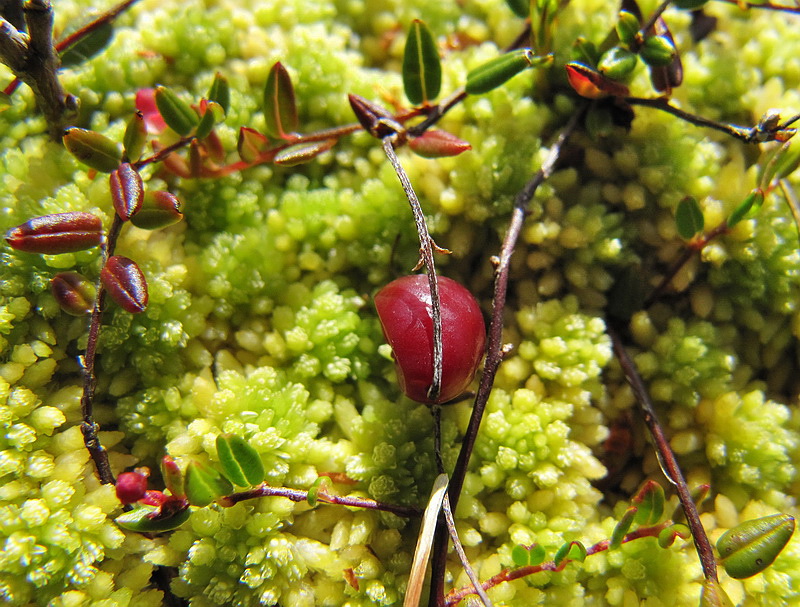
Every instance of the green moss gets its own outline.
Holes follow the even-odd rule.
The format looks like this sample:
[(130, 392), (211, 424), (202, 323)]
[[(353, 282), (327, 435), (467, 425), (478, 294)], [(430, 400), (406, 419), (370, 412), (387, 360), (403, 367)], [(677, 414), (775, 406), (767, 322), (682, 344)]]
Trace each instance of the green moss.
[[(185, 222), (153, 233), (125, 226), (116, 251), (137, 260), (148, 280), (150, 307), (136, 317), (109, 305), (101, 334), (95, 414), (115, 472), (143, 464), (155, 470), (162, 454), (216, 464), (216, 436), (227, 431), (245, 437), (263, 459), (269, 484), (304, 490), (329, 473), (336, 492), (422, 507), (436, 474), (430, 410), (401, 396), (370, 298), (376, 288), (413, 267), (419, 255), (416, 231), (400, 184), (374, 140), (359, 132), (309, 164), (297, 167), (259, 166), (216, 179), (180, 179), (149, 167), (142, 172), (148, 187), (173, 190), (185, 204)], [(675, 230), (674, 210), (685, 194), (699, 199), (708, 228), (722, 221), (755, 185), (757, 150), (654, 110), (637, 107), (630, 131), (616, 125), (605, 138), (577, 130), (566, 149), (566, 160), (535, 195), (512, 261), (504, 338), (513, 347), (499, 370), (456, 514), (458, 531), (482, 580), (511, 565), (513, 545), (540, 543), (550, 559), (564, 541), (599, 542), (609, 537), (637, 485), (645, 476), (663, 479), (634, 412), (632, 396), (613, 360), (603, 312), (614, 305), (623, 276), (632, 272), (645, 291), (657, 284), (684, 247)], [(0, 597), (11, 605), (161, 605), (162, 592), (149, 585), (155, 565), (176, 568), (171, 591), (195, 605), (398, 605), (405, 591), (418, 525), (395, 515), (273, 498), (195, 510), (184, 527), (154, 539), (120, 531), (111, 520), (122, 511), (110, 488), (99, 486), (80, 432), (81, 369), (77, 358), (86, 345), (87, 320), (61, 314), (47, 284), (55, 272), (73, 269), (97, 279), (98, 250), (44, 257), (3, 248), (0, 257)], [(630, 345), (691, 486), (710, 482), (713, 499), (702, 518), (713, 539), (742, 520), (780, 511), (796, 514), (799, 423), (796, 411), (796, 340), (799, 335), (797, 230), (777, 189), (757, 215), (715, 241), (677, 275), (664, 298), (629, 321)], [(370, 0), (219, 2), (139, 2), (118, 20), (112, 45), (84, 65), (62, 72), (63, 84), (83, 102), (77, 123), (120, 140), (139, 89), (167, 84), (185, 99), (200, 99), (219, 70), (232, 82), (231, 109), (218, 134), (233, 163), (239, 126), (263, 129), (262, 95), (269, 68), (280, 59), (295, 83), (301, 127), (306, 132), (354, 122), (347, 92), (384, 104), (403, 103), (400, 70), (405, 29), (412, 18), (423, 18), (442, 43), (444, 94), (464, 84), (466, 72), (499, 54), (523, 25), (500, 0), (432, 3)], [(563, 69), (578, 35), (600, 45), (613, 25), (616, 7), (598, 0), (572, 1), (554, 23), (554, 69), (523, 73), (489, 94), (468, 98), (446, 115), (439, 126), (472, 143), (472, 152), (434, 161), (398, 151), (439, 243), (454, 250), (437, 267), (473, 289), (484, 310), (490, 310), (492, 267), (517, 194), (546, 159), (548, 147), (579, 103), (566, 87)], [(681, 51), (686, 83), (674, 91), (676, 105), (710, 118), (753, 124), (771, 106), (797, 112), (800, 72), (792, 20), (782, 15), (709, 2), (708, 12), (720, 18), (716, 32), (697, 44), (686, 33), (691, 15), (670, 8), (665, 15)], [(645, 538), (554, 573), (544, 572), (492, 589), (495, 604), (697, 605), (701, 572), (690, 541), (665, 550)], [(92, 211), (110, 225), (109, 184), (45, 138), (46, 125), (24, 85), (0, 117), (0, 228), (5, 230), (39, 214)], [(790, 600), (800, 580), (796, 538), (768, 571), (742, 583), (723, 577), (723, 586), (736, 603), (771, 605)], [(448, 471), (454, 465), (471, 408), (460, 402), (443, 409), (442, 456)], [(74, 0), (56, 6), (57, 30), (84, 20), (90, 3)], [(646, 69), (639, 68), (630, 83), (635, 95), (652, 96)], [(620, 427), (631, 433), (619, 467), (612, 449)], [(455, 559), (447, 565), (456, 586), (469, 583)]]

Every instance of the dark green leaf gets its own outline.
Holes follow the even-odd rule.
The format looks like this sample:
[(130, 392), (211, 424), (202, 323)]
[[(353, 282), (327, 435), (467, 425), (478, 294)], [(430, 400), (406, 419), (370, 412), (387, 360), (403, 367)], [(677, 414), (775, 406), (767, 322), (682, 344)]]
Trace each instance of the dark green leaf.
[(694, 10), (699, 8), (706, 4), (709, 0), (673, 0), (672, 4), (676, 7), (681, 9), (688, 10)]
[(468, 94), (474, 95), (486, 93), (500, 86), (513, 77), (529, 67), (549, 64), (552, 60), (551, 56), (540, 57), (533, 54), (532, 49), (517, 49), (487, 62), (468, 73), (465, 89)]
[(519, 17), (524, 19), (527, 18), (530, 12), (530, 0), (506, 0), (507, 3), (511, 10)]
[(704, 228), (704, 216), (696, 199), (687, 196), (680, 201), (676, 210), (675, 218), (677, 230), (680, 236), (686, 240), (690, 239), (698, 233), (702, 232)]
[(176, 94), (171, 90), (163, 86), (157, 86), (155, 94), (156, 105), (159, 111), (166, 124), (176, 132), (183, 137), (188, 136), (197, 125), (199, 121), (199, 117), (189, 104), (185, 102)]
[(791, 538), (795, 527), (795, 519), (787, 514), (775, 514), (757, 519), (746, 521), (727, 531), (718, 540), (716, 546), (721, 558), (721, 562), (727, 573), (733, 578), (742, 579), (752, 576), (762, 571), (772, 564)]
[(623, 10), (619, 12), (616, 26), (616, 30), (619, 38), (622, 43), (629, 46), (635, 42), (637, 34), (640, 28), (640, 23), (638, 18), (631, 12)]
[(428, 27), (421, 20), (414, 20), (409, 31), (405, 47), (402, 72), (405, 93), (412, 105), (427, 104), (438, 96), (441, 85), (441, 63), (436, 43)]
[(181, 203), (179, 199), (168, 191), (152, 191), (146, 190), (142, 205), (138, 212), (131, 217), (131, 223), (140, 229), (153, 230), (163, 228), (174, 224), (182, 220), (183, 216)]
[(220, 105), (213, 101), (204, 101), (200, 105), (202, 115), (196, 130), (195, 134), (198, 139), (205, 139), (211, 132), (215, 125), (222, 121), (225, 117), (225, 113)]
[(214, 468), (193, 460), (189, 464), (186, 471), (184, 485), (186, 496), (190, 504), (201, 507), (206, 506), (218, 498), (228, 494), (232, 491), (232, 484)]
[(207, 99), (218, 104), (226, 115), (229, 111), (230, 103), (230, 87), (227, 78), (218, 72), (217, 72), (207, 95)]
[(99, 172), (109, 173), (116, 169), (121, 162), (122, 154), (118, 144), (112, 141), (103, 135), (94, 131), (73, 127), (65, 130), (63, 137), (63, 142), (67, 150), (80, 161)]
[(168, 512), (160, 513), (158, 507), (147, 505), (138, 505), (132, 510), (123, 514), (115, 519), (118, 525), (122, 528), (143, 533), (150, 533), (170, 531), (179, 527), (189, 518), (191, 513), (187, 505), (172, 509)]
[(677, 537), (681, 537), (683, 539), (688, 539), (691, 537), (691, 533), (688, 527), (682, 524), (673, 524), (661, 530), (658, 537), (658, 543), (661, 548), (666, 548), (672, 545)]
[(733, 227), (745, 218), (754, 216), (760, 209), (764, 201), (764, 193), (759, 187), (749, 193), (747, 197), (738, 205), (730, 215), (727, 221), (728, 227)]
[(67, 68), (79, 65), (97, 54), (107, 46), (113, 37), (114, 30), (113, 26), (110, 22), (101, 25), (82, 38), (76, 41), (64, 49), (60, 52), (61, 68)]
[(123, 146), (126, 158), (128, 162), (135, 162), (139, 160), (145, 148), (147, 137), (147, 130), (143, 113), (137, 109), (128, 124), (123, 139)]
[(294, 89), (290, 75), (280, 62), (276, 62), (270, 70), (264, 90), (264, 114), (267, 134), (275, 138), (288, 138), (288, 134), (296, 130), (298, 123), (298, 117)]
[(660, 521), (664, 511), (665, 499), (663, 488), (656, 481), (648, 480), (632, 499), (632, 504), (637, 506), (638, 510), (634, 520), (637, 525), (653, 525)]
[(637, 511), (637, 507), (629, 507), (625, 512), (620, 520), (615, 527), (610, 538), (609, 549), (614, 549), (620, 546), (625, 536), (630, 529), (634, 521)]
[(656, 67), (666, 67), (670, 65), (677, 54), (677, 50), (667, 35), (659, 35), (657, 36), (650, 36), (646, 39), (639, 52), (641, 57), (648, 65)]
[(626, 49), (619, 46), (614, 46), (603, 54), (598, 64), (598, 70), (607, 77), (616, 80), (624, 80), (628, 78), (638, 63), (638, 58), (636, 54)]
[(231, 434), (224, 434), (217, 437), (216, 444), (218, 455), (223, 473), (233, 484), (243, 487), (258, 485), (264, 480), (265, 472), (261, 457), (255, 449), (241, 437)]

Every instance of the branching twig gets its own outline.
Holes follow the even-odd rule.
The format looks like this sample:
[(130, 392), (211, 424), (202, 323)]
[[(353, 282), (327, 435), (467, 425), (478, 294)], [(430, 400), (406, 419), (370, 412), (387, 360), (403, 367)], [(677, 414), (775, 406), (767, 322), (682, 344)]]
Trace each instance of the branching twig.
[(684, 510), (700, 560), (705, 580), (718, 581), (716, 561), (712, 547), (700, 519), (697, 509), (678, 463), (656, 414), (652, 401), (635, 364), (628, 355), (616, 331), (609, 324), (608, 331), (617, 358), (642, 410), (644, 420), (653, 439), (661, 463), (667, 477), (676, 487), (677, 493)]

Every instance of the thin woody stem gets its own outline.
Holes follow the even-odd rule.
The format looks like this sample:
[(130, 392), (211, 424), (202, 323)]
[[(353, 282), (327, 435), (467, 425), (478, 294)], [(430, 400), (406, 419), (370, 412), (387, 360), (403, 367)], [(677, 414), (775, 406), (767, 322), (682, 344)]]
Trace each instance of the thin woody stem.
[[(503, 359), (504, 351), (502, 338), (503, 320), (511, 259), (525, 219), (529, 213), (528, 207), (538, 188), (552, 173), (568, 138), (577, 127), (588, 106), (584, 105), (580, 110), (576, 111), (552, 147), (542, 166), (536, 174), (516, 196), (511, 219), (502, 246), (499, 258), (495, 258), (495, 281), (492, 316), (488, 336), (488, 348), (484, 370), (469, 423), (447, 493), (451, 496), (451, 507), (455, 511), (464, 482), (469, 461), (498, 368)], [(429, 605), (444, 605), (444, 584), (448, 539), (445, 527), (441, 524), (437, 531), (432, 559), (432, 577)]]
[[(384, 511), (406, 518), (416, 518), (421, 516), (421, 510), (417, 508), (383, 503), (367, 498), (334, 495), (320, 487), (316, 494), (316, 501), (330, 504)], [(265, 497), (283, 497), (295, 502), (307, 501), (309, 497), (309, 491), (280, 487), (274, 487), (263, 483), (257, 487), (246, 491), (231, 494), (219, 499), (221, 505), (229, 507), (243, 501)]]
[(617, 332), (609, 324), (608, 329), (614, 351), (626, 377), (641, 407), (644, 420), (653, 439), (665, 475), (675, 486), (686, 516), (706, 580), (718, 581), (716, 561), (712, 547), (701, 521), (690, 491), (663, 429), (657, 417), (653, 403), (635, 364), (627, 353)]

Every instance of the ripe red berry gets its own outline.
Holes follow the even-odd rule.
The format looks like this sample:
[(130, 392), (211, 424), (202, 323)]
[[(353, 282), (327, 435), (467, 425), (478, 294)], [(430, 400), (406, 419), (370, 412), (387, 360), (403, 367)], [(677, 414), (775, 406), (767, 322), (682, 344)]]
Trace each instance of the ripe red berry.
[(116, 480), (116, 493), (119, 500), (124, 504), (131, 504), (140, 500), (145, 496), (147, 489), (147, 476), (138, 470), (131, 472), (124, 472), (119, 475)]
[(484, 352), (485, 340), (485, 324), (477, 302), (465, 287), (447, 277), (438, 277), (442, 324), (442, 382), (440, 397), (433, 402), (427, 397), (433, 376), (433, 327), (431, 299), (427, 275), (413, 275), (400, 278), (388, 284), (375, 295), (375, 303), (384, 334), (393, 351), (401, 389), (412, 400), (425, 403), (439, 403), (448, 401), (462, 394), (471, 383)]

